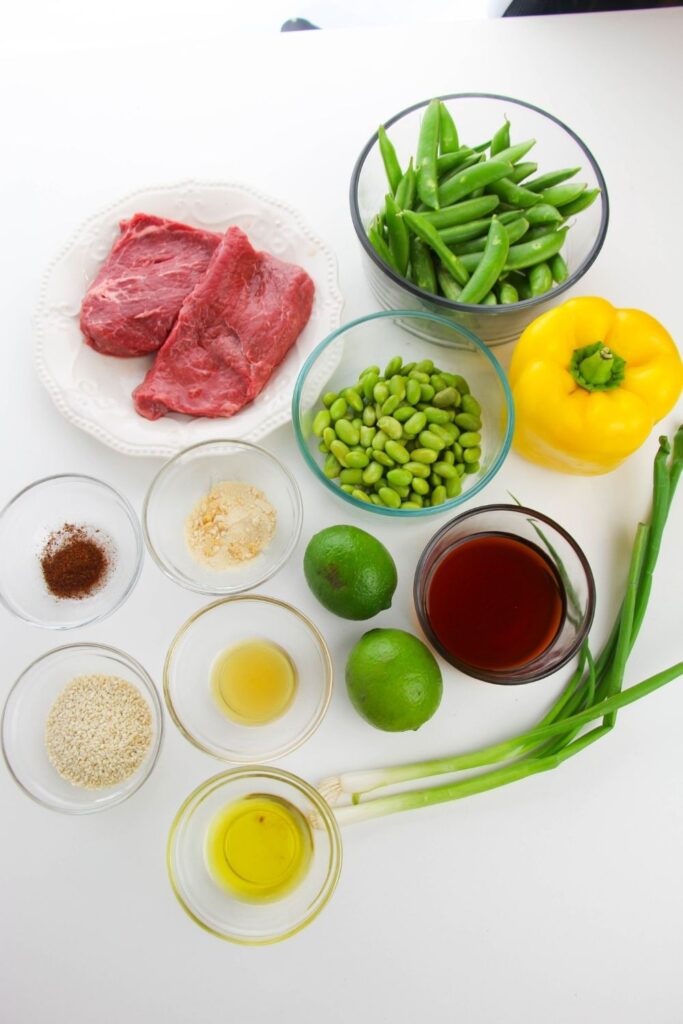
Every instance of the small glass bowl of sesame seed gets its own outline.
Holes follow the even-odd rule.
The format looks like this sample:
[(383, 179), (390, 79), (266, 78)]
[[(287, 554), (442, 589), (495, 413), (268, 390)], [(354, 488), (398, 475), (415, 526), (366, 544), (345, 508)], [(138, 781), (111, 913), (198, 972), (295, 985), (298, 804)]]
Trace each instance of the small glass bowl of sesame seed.
[(126, 653), (108, 646), (82, 643), (55, 648), (34, 661), (24, 670), (11, 689), (3, 711), (1, 729), (3, 754), (11, 775), (28, 796), (44, 806), (67, 814), (85, 814), (107, 809), (123, 802), (143, 785), (156, 763), (163, 732), (162, 708), (153, 682), (143, 667)]

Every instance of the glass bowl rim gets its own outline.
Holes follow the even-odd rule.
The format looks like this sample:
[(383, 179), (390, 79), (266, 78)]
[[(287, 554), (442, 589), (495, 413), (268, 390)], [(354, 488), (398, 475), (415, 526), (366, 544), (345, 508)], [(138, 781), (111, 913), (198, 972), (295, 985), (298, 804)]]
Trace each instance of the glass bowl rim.
[(606, 183), (601, 170), (591, 151), (576, 132), (559, 118), (535, 104), (502, 94), (481, 92), (445, 93), (413, 104), (388, 118), (383, 124), (386, 129), (412, 112), (428, 105), (432, 98), (443, 100), (472, 99), (499, 100), (529, 109), (553, 122), (570, 136), (584, 153), (597, 179), (601, 192), (602, 205), (600, 222), (596, 236), (588, 253), (582, 262), (565, 281), (555, 285), (551, 291), (520, 301), (499, 306), (460, 303), (424, 290), (396, 272), (378, 256), (368, 239), (358, 211), (358, 187), (362, 170), (368, 155), (378, 141), (378, 132), (372, 135), (361, 151), (353, 168), (349, 192), (351, 218), (355, 232), (364, 251), (373, 262), (391, 281), (419, 299), (435, 304), (447, 310), (487, 316), (504, 316), (508, 312), (529, 309), (548, 301), (550, 295), (559, 296), (575, 285), (592, 266), (603, 246), (609, 222), (609, 201)]
[[(162, 704), (151, 676), (139, 661), (124, 651), (111, 645), (92, 642), (78, 642), (53, 648), (34, 659), (22, 670), (10, 689), (4, 703), (0, 720), (0, 744), (4, 761), (11, 776), (20, 789), (37, 804), (57, 813), (80, 816), (106, 811), (125, 802), (139, 790), (148, 779), (157, 763), (164, 735), (164, 720)], [(113, 655), (127, 663), (133, 670), (136, 676), (136, 680), (150, 699), (153, 709), (153, 715), (156, 732), (147, 766), (134, 787), (104, 805), (98, 806), (61, 807), (38, 796), (29, 789), (14, 771), (6, 746), (5, 737), (5, 721), (11, 699), (19, 689), (31, 671), (42, 662), (66, 651), (70, 652), (77, 650)]]
[[(280, 459), (267, 449), (251, 442), (233, 438), (204, 440), (182, 449), (166, 460), (151, 480), (144, 497), (141, 520), (145, 545), (154, 562), (167, 578), (185, 589), (208, 596), (238, 596), (262, 584), (274, 576), (289, 560), (298, 542), (303, 524), (303, 503), (299, 487), (293, 475)], [(198, 449), (208, 449), (217, 445), (227, 445), (245, 449), (252, 453), (265, 456), (273, 463), (286, 479), (292, 495), (295, 508), (294, 522), (290, 537), (282, 557), (273, 564), (266, 573), (244, 586), (225, 588), (215, 586), (210, 588), (180, 576), (175, 573), (157, 550), (151, 539), (148, 527), (149, 504), (155, 489), (163, 477), (181, 458)]]
[(286, 745), (260, 753), (261, 761), (268, 762), (277, 760), (302, 746), (317, 730), (324, 718), (330, 704), (333, 690), (334, 672), (332, 657), (325, 638), (312, 620), (292, 604), (266, 595), (244, 594), (235, 594), (220, 598), (204, 606), (189, 616), (176, 632), (169, 645), (163, 664), (163, 689), (164, 699), (169, 715), (181, 734), (198, 749), (220, 761), (237, 766), (253, 764), (254, 755), (247, 757), (235, 756), (233, 751), (229, 757), (218, 753), (198, 740), (182, 721), (174, 704), (170, 689), (170, 678), (171, 665), (179, 643), (201, 617), (219, 607), (237, 601), (274, 605), (297, 617), (309, 630), (323, 658), (324, 666), (323, 703), (304, 731)]
[(134, 569), (126, 586), (116, 602), (96, 615), (71, 623), (49, 622), (24, 614), (11, 603), (5, 594), (0, 574), (0, 603), (15, 616), (23, 621), (42, 628), (56, 630), (65, 630), (78, 628), (99, 622), (111, 615), (121, 607), (132, 593), (139, 579), (142, 570), (144, 550), (143, 535), (140, 521), (130, 501), (119, 491), (109, 483), (90, 474), (72, 473), (59, 473), (39, 478), (22, 487), (0, 510), (0, 524), (11, 508), (30, 492), (44, 485), (67, 480), (84, 482), (110, 493), (122, 507), (131, 526), (135, 539), (135, 552)]
[[(343, 847), (340, 828), (333, 810), (318, 790), (299, 776), (282, 769), (258, 764), (246, 764), (219, 773), (199, 784), (185, 799), (176, 812), (170, 827), (166, 845), (166, 863), (169, 880), (177, 901), (188, 916), (205, 931), (223, 940), (246, 946), (270, 945), (286, 939), (299, 932), (316, 918), (328, 903), (336, 888), (342, 867)], [(198, 917), (185, 900), (177, 883), (173, 854), (178, 831), (192, 805), (236, 778), (248, 778), (276, 780), (296, 789), (310, 800), (323, 822), (330, 841), (331, 852), (330, 857), (331, 862), (323, 885), (319, 891), (313, 910), (296, 925), (277, 935), (257, 939), (237, 937), (217, 930)]]
[[(292, 400), (292, 422), (297, 445), (306, 463), (320, 482), (333, 494), (356, 508), (393, 518), (416, 518), (443, 513), (458, 506), (481, 491), (498, 473), (510, 450), (515, 423), (515, 411), (512, 393), (507, 377), (494, 353), (469, 329), (440, 315), (421, 310), (393, 310), (382, 310), (361, 316), (338, 327), (319, 343), (309, 355), (300, 370), (295, 383)], [(407, 318), (436, 322), (463, 335), (473, 344), (476, 350), (488, 360), (502, 387), (508, 418), (507, 426), (499, 453), (486, 474), (479, 478), (471, 488), (437, 506), (417, 509), (394, 509), (359, 500), (348, 494), (326, 476), (312, 455), (304, 438), (299, 415), (299, 403), (306, 379), (315, 362), (325, 349), (339, 337), (351, 329), (370, 321), (388, 318)]]
[[(469, 677), (502, 686), (521, 685), (542, 680), (563, 668), (575, 655), (590, 630), (595, 612), (596, 598), (595, 582), (592, 570), (583, 550), (567, 530), (550, 517), (527, 506), (515, 504), (495, 503), (468, 510), (448, 521), (429, 539), (418, 560), (413, 580), (413, 602), (420, 625), (429, 642), (446, 662)], [(501, 512), (517, 513), (538, 519), (553, 529), (565, 539), (578, 558), (586, 578), (587, 592), (586, 610), (581, 628), (570, 648), (563, 658), (546, 670), (514, 679), (506, 679), (504, 672), (473, 671), (472, 667), (455, 658), (447, 651), (433, 632), (426, 613), (426, 593), (423, 598), (420, 584), (424, 564), (438, 541), (455, 524), (482, 513)], [(537, 659), (527, 664), (531, 667)]]

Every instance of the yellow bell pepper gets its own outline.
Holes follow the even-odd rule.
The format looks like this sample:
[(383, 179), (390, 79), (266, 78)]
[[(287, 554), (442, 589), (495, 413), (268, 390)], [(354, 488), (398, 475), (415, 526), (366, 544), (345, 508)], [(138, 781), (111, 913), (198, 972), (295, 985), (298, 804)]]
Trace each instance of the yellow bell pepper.
[(541, 315), (524, 330), (514, 351), (509, 373), (516, 411), (515, 449), (531, 460), (560, 471), (579, 474), (600, 474), (614, 469), (646, 440), (654, 424), (673, 408), (683, 389), (683, 363), (672, 337), (658, 321), (640, 310), (615, 308), (603, 298), (587, 297), (573, 299)]

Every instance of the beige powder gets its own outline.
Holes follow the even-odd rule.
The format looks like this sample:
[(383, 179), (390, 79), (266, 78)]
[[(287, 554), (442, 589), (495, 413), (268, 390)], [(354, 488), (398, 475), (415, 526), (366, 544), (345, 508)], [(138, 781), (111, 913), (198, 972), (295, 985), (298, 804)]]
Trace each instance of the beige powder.
[(185, 537), (190, 552), (197, 561), (214, 570), (223, 571), (256, 557), (271, 541), (275, 531), (276, 512), (262, 491), (250, 484), (234, 481), (225, 481), (217, 484), (197, 504), (187, 519), (185, 526)]

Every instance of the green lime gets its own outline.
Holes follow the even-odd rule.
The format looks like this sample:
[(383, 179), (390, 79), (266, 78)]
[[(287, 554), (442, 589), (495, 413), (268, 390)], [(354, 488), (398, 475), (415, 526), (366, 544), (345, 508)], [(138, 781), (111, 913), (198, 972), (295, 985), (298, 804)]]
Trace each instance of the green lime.
[(442, 693), (442, 676), (436, 660), (425, 644), (412, 634), (398, 629), (373, 629), (363, 636), (350, 653), (346, 667), (346, 684), (351, 701), (361, 716), (372, 725), (385, 731), (416, 730), (434, 714), (440, 704)]
[(324, 607), (340, 617), (355, 620), (367, 619), (390, 607), (397, 582), (396, 566), (389, 552), (375, 537), (361, 529), (348, 525), (338, 525), (324, 529), (312, 537), (305, 551), (303, 565), (305, 577), (312, 592)]

